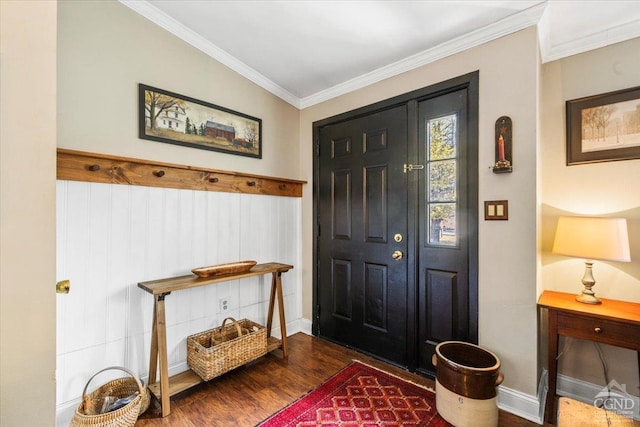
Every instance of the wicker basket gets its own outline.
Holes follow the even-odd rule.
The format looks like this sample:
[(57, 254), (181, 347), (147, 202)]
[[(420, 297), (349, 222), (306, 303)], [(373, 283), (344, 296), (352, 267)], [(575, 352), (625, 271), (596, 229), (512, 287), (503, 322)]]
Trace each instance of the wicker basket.
[[(187, 363), (203, 380), (207, 381), (262, 356), (267, 353), (267, 340), (265, 327), (246, 319), (238, 321), (232, 318), (226, 318), (220, 327), (209, 330), (187, 337)], [(229, 325), (225, 324), (229, 321), (233, 321)]]
[[(150, 402), (150, 395), (147, 387), (144, 387), (135, 375), (127, 369), (122, 367), (109, 367), (99, 371), (89, 379), (82, 393), (83, 401), (78, 407), (70, 423), (69, 427), (132, 427), (136, 423), (138, 416), (148, 409)], [(108, 370), (122, 370), (131, 376), (110, 381), (88, 394), (86, 392), (90, 382), (99, 374)], [(137, 392), (139, 393), (131, 402), (120, 408), (110, 412), (100, 413), (104, 401), (107, 396), (113, 396), (117, 398), (122, 398), (130, 396)]]

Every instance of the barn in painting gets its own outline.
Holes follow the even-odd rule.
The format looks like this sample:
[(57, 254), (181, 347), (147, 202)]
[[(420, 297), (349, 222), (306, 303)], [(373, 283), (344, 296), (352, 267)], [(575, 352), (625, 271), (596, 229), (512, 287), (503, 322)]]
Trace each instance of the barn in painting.
[(235, 129), (233, 126), (225, 125), (211, 121), (207, 121), (205, 127), (205, 135), (210, 136), (215, 138), (218, 137), (226, 139), (231, 142), (235, 139)]

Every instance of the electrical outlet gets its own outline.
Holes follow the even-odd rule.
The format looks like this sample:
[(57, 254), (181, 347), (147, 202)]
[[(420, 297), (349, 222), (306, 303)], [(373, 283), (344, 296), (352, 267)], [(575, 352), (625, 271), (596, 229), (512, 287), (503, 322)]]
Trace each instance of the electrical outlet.
[(227, 297), (225, 297), (219, 299), (220, 312), (222, 312), (223, 313), (228, 311), (229, 309), (229, 301)]

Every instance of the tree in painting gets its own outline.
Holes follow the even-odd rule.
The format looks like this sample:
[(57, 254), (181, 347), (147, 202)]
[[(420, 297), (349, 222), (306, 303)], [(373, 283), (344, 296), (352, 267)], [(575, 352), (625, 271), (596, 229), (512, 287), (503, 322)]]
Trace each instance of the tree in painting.
[(147, 90), (145, 93), (145, 109), (148, 115), (149, 123), (151, 129), (156, 131), (158, 117), (164, 112), (174, 107), (178, 106), (184, 109), (185, 107), (185, 102), (163, 94)]
[(582, 140), (589, 140), (591, 139), (604, 141), (606, 137), (606, 129), (613, 114), (616, 110), (615, 105), (604, 105), (596, 107), (582, 110)]
[(259, 133), (257, 128), (254, 124), (250, 123), (246, 123), (244, 130), (245, 139), (250, 147), (253, 147), (254, 145), (257, 141), (259, 137)]
[(623, 118), (623, 123), (626, 133), (631, 134), (640, 134), (640, 103), (635, 106), (633, 110), (625, 112)]

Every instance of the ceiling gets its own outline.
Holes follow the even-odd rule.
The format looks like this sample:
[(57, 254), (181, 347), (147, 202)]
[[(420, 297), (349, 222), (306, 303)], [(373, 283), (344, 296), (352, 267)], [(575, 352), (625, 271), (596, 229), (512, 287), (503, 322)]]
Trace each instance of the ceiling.
[(190, 0), (119, 0), (124, 4), (272, 93), (299, 108), (304, 108), (418, 67), (455, 53), (534, 25), (538, 25), (542, 61), (546, 62), (640, 36), (640, 0), (491, 0), (424, 0), (408, 1), (376, 0), (341, 1), (321, 0), (278, 1)]

